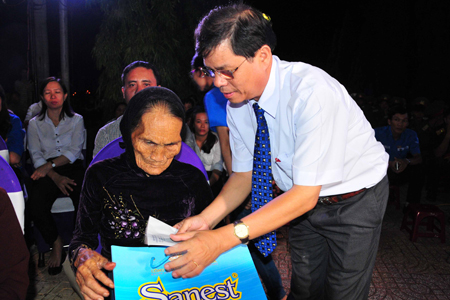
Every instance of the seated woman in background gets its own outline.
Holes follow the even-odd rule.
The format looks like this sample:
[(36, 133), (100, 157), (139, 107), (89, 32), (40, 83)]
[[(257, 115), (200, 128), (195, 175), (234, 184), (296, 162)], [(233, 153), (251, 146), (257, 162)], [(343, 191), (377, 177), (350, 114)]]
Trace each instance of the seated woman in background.
[[(198, 214), (212, 201), (212, 193), (202, 172), (193, 166), (173, 159), (180, 152), (182, 140), (181, 133), (185, 115), (183, 106), (179, 98), (170, 90), (160, 87), (149, 87), (136, 94), (129, 103), (120, 125), (126, 152), (117, 157), (97, 162), (88, 168), (83, 186), (74, 236), (69, 247), (69, 257), (82, 293), (88, 299), (102, 299), (110, 293), (98, 281), (113, 289), (113, 283), (102, 270), (111, 271), (115, 265), (111, 261), (111, 245), (130, 246), (144, 246), (145, 231), (149, 215), (171, 225), (175, 225), (186, 217)], [(92, 250), (97, 248), (99, 233), (101, 238), (102, 255)]]
[(48, 271), (50, 275), (55, 275), (61, 272), (61, 264), (64, 259), (63, 248), (63, 241), (59, 235), (54, 221), (51, 214), (52, 205), (61, 193), (71, 197), (76, 212), (78, 206), (80, 193), (84, 175), (83, 156), (82, 151), (85, 140), (85, 128), (82, 116), (73, 112), (68, 101), (68, 92), (66, 87), (60, 79), (53, 77), (49, 77), (41, 84), (40, 95), (43, 103), (41, 112), (29, 122), (27, 133), (28, 148), (35, 170), (31, 176), (33, 182), (27, 207), (31, 218), (47, 243), (53, 247), (48, 264)]
[(1, 85), (0, 86), (0, 135), (6, 143), (9, 153), (9, 163), (13, 168), (17, 175), (18, 174), (17, 169), (21, 167), (21, 159), (24, 149), (24, 141), (25, 131), (23, 130), (21, 121), (19, 117), (14, 114), (14, 113), (7, 109), (5, 93)]
[(193, 109), (190, 125), (190, 129), (194, 133), (195, 139), (195, 143), (190, 143), (189, 145), (196, 153), (200, 158), (209, 176), (209, 182), (213, 192), (214, 196), (217, 196), (223, 185), (220, 180), (223, 169), (223, 161), (219, 141), (217, 134), (210, 130), (208, 118), (206, 111), (201, 105)]

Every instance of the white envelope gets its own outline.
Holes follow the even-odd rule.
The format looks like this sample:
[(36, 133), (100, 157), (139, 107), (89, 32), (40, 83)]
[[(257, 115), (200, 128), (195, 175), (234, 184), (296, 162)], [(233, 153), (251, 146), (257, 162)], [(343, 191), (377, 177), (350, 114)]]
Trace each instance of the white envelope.
[(146, 229), (145, 236), (145, 243), (150, 246), (172, 246), (178, 243), (170, 239), (170, 234), (176, 234), (178, 230), (171, 226), (157, 219), (150, 216), (148, 222)]

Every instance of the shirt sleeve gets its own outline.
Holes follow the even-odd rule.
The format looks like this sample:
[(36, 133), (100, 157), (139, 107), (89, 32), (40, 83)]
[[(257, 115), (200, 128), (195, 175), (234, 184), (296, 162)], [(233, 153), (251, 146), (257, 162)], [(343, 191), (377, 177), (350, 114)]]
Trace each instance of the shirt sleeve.
[(38, 131), (37, 126), (37, 120), (38, 119), (34, 118), (30, 121), (28, 128), (27, 129), (27, 147), (34, 166), (34, 168), (38, 168), (47, 162), (47, 161), (44, 156), (42, 151), (41, 142)]
[[(249, 151), (249, 150), (243, 140), (232, 117), (232, 114), (228, 113), (227, 116), (227, 120), (228, 126), (230, 130), (229, 132), (230, 140), (229, 138), (230, 143), (230, 147), (232, 155), (232, 168), (233, 172), (245, 172), (252, 171), (253, 167), (253, 153)], [(230, 107), (226, 109), (231, 109)], [(253, 141), (254, 144), (254, 138)]]
[(69, 246), (69, 257), (72, 267), (76, 270), (73, 266), (73, 263), (77, 258), (79, 250), (83, 248), (95, 250), (98, 246), (98, 237), (100, 230), (99, 224), (101, 223), (102, 207), (102, 192), (101, 188), (103, 185), (96, 174), (97, 169), (94, 164), (94, 168), (89, 168), (86, 172), (80, 196), (80, 200), (73, 237)]
[(220, 146), (218, 138), (217, 138), (216, 142), (211, 150), (213, 153), (213, 157), (212, 170), (224, 171), (223, 170), (223, 161)]
[(412, 130), (411, 131), (411, 136), (410, 151), (412, 155), (420, 154), (421, 153), (420, 149), (419, 140), (416, 132)]
[(19, 155), (20, 156), (22, 156), (24, 149), (24, 140), (25, 132), (22, 127), (22, 124), (18, 116), (11, 116), (11, 120), (12, 128), (8, 134), (6, 143), (8, 148), (9, 152), (13, 152)]
[(217, 99), (217, 95), (213, 93), (207, 93), (204, 98), (205, 108), (207, 112), (210, 125), (211, 129), (215, 129), (215, 127), (220, 126), (227, 126), (227, 122), (226, 105), (227, 101), (222, 99)]
[(81, 157), (81, 153), (86, 140), (85, 133), (86, 135), (84, 124), (83, 117), (77, 115), (72, 117), (73, 118), (77, 117), (73, 125), (72, 134), (72, 138), (69, 147), (65, 147), (63, 152), (62, 150), (62, 154), (69, 159), (71, 163), (74, 163), (77, 159)]
[(96, 136), (94, 144), (93, 157), (95, 157), (102, 148), (106, 145), (107, 135), (105, 130), (103, 126), (102, 128), (100, 128)]

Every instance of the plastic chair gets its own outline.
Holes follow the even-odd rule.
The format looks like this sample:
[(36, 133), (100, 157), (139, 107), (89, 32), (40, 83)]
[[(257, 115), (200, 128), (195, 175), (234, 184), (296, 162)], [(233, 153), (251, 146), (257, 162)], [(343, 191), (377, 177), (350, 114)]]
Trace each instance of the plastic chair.
[[(410, 240), (415, 243), (418, 237), (436, 237), (440, 238), (441, 242), (445, 244), (445, 216), (444, 212), (434, 205), (420, 204), (410, 204), (407, 208), (407, 210), (404, 215), (401, 227), (401, 229), (405, 229), (410, 235)], [(419, 231), (419, 226), (426, 225), (426, 231)], [(436, 226), (435, 223), (436, 219), (440, 226)], [(407, 220), (410, 216), (413, 220)], [(427, 222), (421, 222), (426, 220), (427, 218)], [(411, 227), (407, 226), (411, 224)]]
[(23, 233), (24, 233), (24, 219), (25, 203), (22, 189), (19, 180), (7, 161), (0, 156), (0, 187), (4, 188), (8, 194), (8, 195), (11, 200)]
[(2, 137), (0, 135), (0, 155), (9, 165), (9, 152), (6, 144)]
[[(179, 154), (174, 158), (179, 161), (190, 164), (196, 167), (203, 172), (207, 181), (209, 180), (207, 173), (202, 162), (198, 156), (193, 149), (191, 149), (186, 143), (182, 142), (181, 150)], [(90, 165), (101, 160), (114, 157), (119, 155), (125, 152), (125, 149), (120, 148), (119, 143), (124, 141), (121, 136), (108, 144), (103, 148), (99, 152), (94, 158), (91, 162)]]

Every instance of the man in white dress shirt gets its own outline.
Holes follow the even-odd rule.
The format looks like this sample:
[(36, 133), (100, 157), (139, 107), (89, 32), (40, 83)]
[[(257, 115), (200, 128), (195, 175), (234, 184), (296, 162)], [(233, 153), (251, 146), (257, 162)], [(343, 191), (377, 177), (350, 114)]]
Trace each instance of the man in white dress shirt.
[[(183, 242), (166, 249), (166, 254), (188, 252), (179, 258), (165, 265), (166, 270), (173, 271), (173, 277), (193, 277), (200, 273), (222, 253), (237, 245), (259, 237), (290, 222), (289, 238), (293, 272), (289, 299), (367, 299), (384, 214), (388, 197), (388, 181), (386, 175), (388, 157), (383, 147), (374, 137), (374, 131), (361, 110), (340, 83), (319, 68), (300, 62), (285, 62), (272, 54), (276, 41), (269, 17), (246, 5), (238, 4), (213, 9), (200, 22), (196, 30), (196, 51), (202, 55), (210, 74), (215, 77), (214, 83), (229, 101), (227, 120), (230, 130), (233, 173), (216, 199), (199, 215), (185, 220), (177, 226), (181, 230), (171, 238)], [(253, 154), (257, 124), (253, 106), (255, 102), (263, 109), (270, 136), (272, 175), (283, 193), (240, 221), (212, 230), (221, 219), (242, 202), (252, 189)]]

